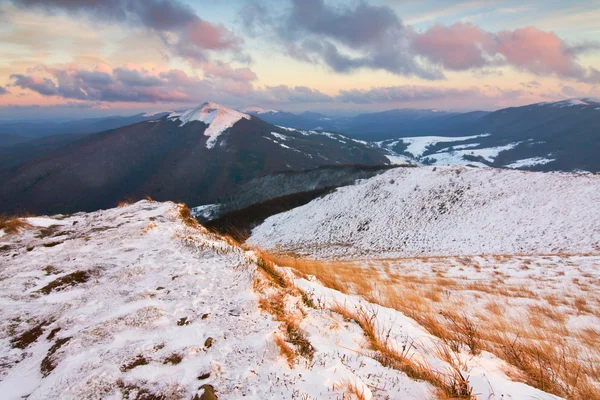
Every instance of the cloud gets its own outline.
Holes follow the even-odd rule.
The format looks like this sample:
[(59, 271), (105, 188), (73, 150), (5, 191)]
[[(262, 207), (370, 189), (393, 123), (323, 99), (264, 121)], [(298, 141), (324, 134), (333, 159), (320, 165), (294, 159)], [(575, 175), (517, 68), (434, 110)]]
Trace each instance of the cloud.
[(300, 86), (292, 87), (285, 85), (281, 85), (277, 86), (268, 86), (262, 89), (256, 90), (253, 94), (255, 101), (268, 104), (285, 103), (315, 103), (330, 102), (334, 99), (332, 97), (315, 89), (312, 89), (305, 86)]
[(414, 76), (426, 79), (443, 79), (445, 71), (472, 71), (479, 75), (491, 74), (491, 69), (506, 65), (537, 75), (551, 75), (591, 83), (600, 82), (600, 71), (582, 66), (577, 59), (579, 55), (600, 50), (600, 44), (595, 42), (570, 45), (553, 32), (547, 32), (531, 27), (495, 32), (489, 32), (472, 23), (460, 22), (450, 25), (435, 24), (421, 33), (405, 24), (391, 7), (371, 5), (364, 1), (359, 1), (352, 6), (321, 0), (289, 0), (278, 14), (275, 7), (268, 8), (264, 3), (253, 2), (242, 9), (239, 16), (247, 34), (266, 37), (271, 43), (279, 43), (286, 54), (301, 61), (325, 65), (337, 72), (349, 73), (362, 68), (387, 71), (397, 75)]
[(464, 70), (474, 68), (480, 68), (488, 64), (488, 60), (484, 57), (484, 49), (490, 49), (494, 44), (491, 35), (470, 23), (458, 23), (451, 26), (446, 26), (437, 24), (430, 28), (422, 34), (415, 34), (412, 41), (412, 46), (416, 53), (427, 57), (429, 61), (442, 66), (447, 69), (454, 70)]
[(530, 89), (537, 88), (541, 87), (541, 83), (537, 82), (539, 81), (531, 80), (533, 81), (525, 82), (521, 82), (520, 85), (522, 86)]
[(479, 91), (475, 89), (444, 88), (418, 85), (399, 85), (401, 86), (377, 87), (366, 90), (362, 89), (342, 90), (336, 97), (337, 101), (345, 103), (365, 104), (378, 103), (395, 103), (419, 101), (432, 100), (438, 100), (450, 98), (469, 97), (474, 97), (482, 95)]
[(240, 16), (244, 27), (249, 34), (264, 35), (282, 44), (288, 55), (303, 61), (323, 64), (338, 72), (347, 73), (360, 68), (381, 69), (395, 74), (418, 76), (427, 79), (439, 79), (444, 77), (439, 70), (430, 68), (419, 63), (410, 53), (410, 30), (406, 28), (393, 10), (386, 6), (373, 6), (361, 1), (354, 7), (329, 5), (323, 0), (291, 0), (291, 7), (281, 15), (269, 14), (269, 9), (259, 3), (252, 3), (242, 9)]
[(12, 86), (30, 90), (44, 96), (56, 96), (64, 99), (97, 102), (168, 102), (191, 101), (195, 98), (192, 96), (193, 90), (201, 93), (211, 86), (206, 81), (188, 76), (180, 71), (172, 71), (156, 75), (142, 69), (116, 68), (107, 72), (105, 67), (94, 70), (82, 70), (75, 66), (64, 66), (54, 67), (41, 65), (25, 74), (11, 74)]
[(0, 96), (3, 95), (4, 95), (9, 93), (7, 89), (2, 86), (0, 86)]
[(175, 55), (194, 61), (204, 61), (208, 59), (208, 53), (216, 51), (226, 51), (230, 50), (240, 53), (242, 40), (222, 25), (208, 22), (199, 17), (191, 7), (176, 0), (107, 0), (103, 1), (91, 0), (11, 0), (16, 6), (24, 8), (38, 8), (50, 13), (65, 12), (74, 15), (83, 15), (111, 23), (125, 23), (137, 26), (141, 26), (159, 34), (162, 39)]
[(600, 82), (600, 74), (593, 68), (586, 68), (578, 63), (577, 58), (579, 54), (600, 49), (597, 43), (588, 43), (577, 45), (570, 45), (553, 32), (545, 32), (533, 27), (527, 27), (514, 30), (506, 30), (496, 33), (488, 32), (473, 24), (460, 22), (449, 26), (437, 24), (422, 33), (414, 33), (412, 47), (415, 52), (432, 63), (448, 70), (468, 70), (503, 64), (538, 75), (553, 75), (591, 83)]
[(256, 80), (258, 77), (251, 69), (246, 67), (240, 68), (234, 68), (230, 65), (219, 61), (213, 62), (205, 62), (200, 65), (206, 76), (213, 78), (218, 78), (227, 79), (240, 82), (250, 82)]

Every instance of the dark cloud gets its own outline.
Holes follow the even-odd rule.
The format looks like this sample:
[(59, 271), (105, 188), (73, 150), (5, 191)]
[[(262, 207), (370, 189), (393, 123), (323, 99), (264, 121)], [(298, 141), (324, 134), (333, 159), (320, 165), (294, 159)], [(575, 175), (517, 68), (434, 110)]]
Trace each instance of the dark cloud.
[[(251, 82), (256, 80), (256, 75), (249, 68), (233, 68), (225, 63), (204, 63), (205, 78), (191, 76), (180, 70), (170, 70), (158, 73), (154, 73), (141, 68), (112, 68), (103, 64), (92, 70), (84, 69), (75, 65), (57, 66), (39, 65), (31, 69), (25, 74), (11, 74), (12, 86), (35, 92), (44, 96), (54, 96), (69, 100), (92, 102), (169, 103), (193, 103), (210, 99), (226, 102), (235, 102), (241, 98), (256, 94)], [(286, 97), (298, 99), (303, 91), (298, 88), (295, 98), (292, 91)]]
[(2, 86), (0, 86), (0, 95), (4, 95), (9, 93), (7, 89)]
[(396, 74), (417, 76), (428, 79), (438, 79), (443, 77), (442, 72), (427, 67), (417, 62), (410, 52), (410, 32), (391, 8), (384, 6), (373, 6), (361, 1), (354, 7), (329, 5), (323, 0), (291, 0), (291, 7), (282, 15), (270, 15), (268, 9), (259, 3), (253, 3), (245, 7), (240, 14), (242, 22), (248, 33), (260, 35), (268, 35), (281, 43), (289, 56), (305, 61), (325, 64), (337, 72), (350, 72), (359, 68), (382, 69)]
[(208, 57), (207, 52), (216, 51), (233, 50), (239, 53), (242, 40), (220, 24), (213, 24), (200, 18), (192, 8), (176, 0), (29, 0), (11, 0), (13, 4), (25, 8), (38, 8), (50, 13), (59, 11), (77, 15), (85, 15), (90, 18), (97, 19), (113, 23), (125, 23), (145, 27), (159, 34), (174, 55), (194, 61), (205, 61)]
[(28, 76), (20, 74), (13, 74), (10, 78), (14, 80), (13, 85), (25, 89), (29, 89), (33, 91), (43, 95), (48, 96), (58, 95), (57, 87), (55, 83), (50, 79), (46, 78), (41, 78), (33, 76)]
[(43, 67), (44, 75), (49, 75), (49, 77), (33, 72), (29, 75), (16, 74), (11, 76), (14, 86), (33, 91), (45, 96), (57, 96), (65, 99), (106, 102), (149, 102), (172, 101), (188, 101), (192, 99), (186, 89), (199, 86), (200, 81), (193, 82), (189, 79), (184, 82), (173, 81), (170, 76), (155, 76), (143, 71), (120, 68), (114, 70), (110, 73), (98, 71), (79, 70), (75, 68), (59, 68)]

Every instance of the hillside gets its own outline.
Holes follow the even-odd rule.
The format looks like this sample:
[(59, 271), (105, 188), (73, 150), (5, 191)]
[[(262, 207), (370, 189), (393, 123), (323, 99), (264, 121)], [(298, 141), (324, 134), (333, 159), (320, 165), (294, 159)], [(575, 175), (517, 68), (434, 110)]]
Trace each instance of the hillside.
[(280, 171), (308, 169), (324, 165), (349, 164), (389, 164), (388, 159), (377, 150), (339, 135), (280, 128), (253, 117), (214, 103), (206, 103), (195, 108), (167, 115), (157, 119), (91, 135), (20, 165), (0, 170), (0, 208), (6, 212), (26, 211), (40, 213), (90, 211), (113, 206), (124, 198), (143, 198), (148, 195), (155, 199), (181, 201), (196, 205), (214, 202), (233, 194), (236, 187), (257, 177)]
[(600, 251), (600, 220), (595, 206), (600, 200), (600, 177), (596, 175), (577, 175), (553, 173), (536, 173), (506, 170), (451, 167), (423, 167), (394, 169), (355, 185), (342, 188), (331, 194), (288, 212), (271, 217), (253, 231), (248, 242), (268, 248), (327, 257), (348, 257), (367, 255), (380, 257), (497, 254), (595, 252)]
[[(435, 354), (441, 344), (413, 320), (396, 311), (321, 286), (315, 281), (296, 277), (288, 270), (271, 265), (258, 253), (245, 250), (205, 230), (190, 219), (185, 207), (170, 203), (142, 201), (132, 205), (88, 214), (27, 218), (20, 232), (0, 231), (1, 311), (0, 359), (0, 389), (5, 399), (34, 398), (88, 398), (171, 399), (180, 398), (211, 399), (212, 392), (220, 399), (275, 399), (352, 398), (358, 393), (365, 399), (403, 398), (408, 400), (431, 399), (435, 392), (460, 390), (451, 383), (460, 369), (467, 380), (461, 384), (482, 398), (495, 400), (528, 396), (546, 400), (558, 398), (512, 380), (501, 369), (509, 368), (489, 354), (461, 355), (461, 363), (455, 365)], [(343, 318), (344, 312), (335, 304), (346, 304), (350, 310), (372, 313), (377, 323), (398, 348), (410, 342), (406, 355), (422, 364), (424, 379), (412, 380), (400, 369), (392, 368), (370, 345), (359, 324)]]

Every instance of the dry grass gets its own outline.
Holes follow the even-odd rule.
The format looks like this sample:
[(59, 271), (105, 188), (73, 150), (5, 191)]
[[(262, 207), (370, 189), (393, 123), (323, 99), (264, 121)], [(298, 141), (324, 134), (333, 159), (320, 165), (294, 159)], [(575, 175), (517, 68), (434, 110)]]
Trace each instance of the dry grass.
[(13, 216), (8, 216), (5, 214), (0, 214), (0, 230), (4, 230), (5, 234), (14, 234), (18, 233), (22, 230), (30, 226), (28, 222), (21, 218)]
[(364, 390), (360, 388), (354, 383), (348, 380), (345, 380), (333, 385), (333, 390), (341, 390), (345, 393), (343, 399), (347, 399), (366, 400), (366, 396)]
[(179, 206), (179, 218), (188, 226), (192, 227), (196, 227), (199, 225), (198, 222), (193, 216), (189, 207), (184, 203)]
[[(404, 345), (398, 350), (394, 343), (389, 342), (389, 335), (379, 331), (375, 323), (377, 315), (374, 311), (370, 312), (362, 308), (351, 310), (341, 304), (335, 304), (330, 310), (341, 315), (346, 319), (354, 321), (360, 326), (371, 349), (376, 352), (372, 357), (386, 367), (395, 369), (404, 373), (412, 379), (425, 381), (433, 385), (437, 390), (437, 397), (443, 399), (473, 399), (473, 393), (468, 381), (463, 375), (458, 365), (449, 362), (451, 369), (450, 373), (435, 370), (423, 360), (417, 358), (410, 343)], [(387, 338), (382, 341), (382, 337)]]
[(291, 369), (294, 365), (297, 357), (296, 353), (281, 336), (276, 335), (274, 339), (275, 343), (280, 349), (280, 354), (286, 358), (289, 366)]
[[(576, 400), (599, 400), (600, 394), (592, 382), (600, 382), (600, 345), (595, 328), (578, 332), (568, 329), (565, 307), (570, 307), (578, 314), (591, 314), (595, 311), (591, 306), (592, 300), (576, 297), (571, 301), (559, 301), (553, 297), (548, 301), (528, 287), (505, 283), (502, 279), (489, 283), (462, 281), (439, 276), (414, 276), (395, 272), (390, 269), (376, 270), (354, 262), (308, 260), (286, 255), (263, 254), (265, 258), (278, 265), (294, 268), (302, 275), (314, 275), (327, 287), (349, 294), (356, 294), (373, 303), (395, 309), (412, 318), (454, 352), (464, 348), (477, 355), (481, 350), (489, 351), (518, 369), (519, 374), (512, 373), (513, 378), (554, 394)], [(379, 353), (382, 362), (401, 370), (413, 377), (428, 373), (426, 367), (408, 363), (402, 354), (395, 354), (378, 340), (375, 328), (364, 315), (358, 315), (337, 309), (345, 317), (355, 320), (363, 329), (371, 347)], [(479, 318), (480, 310), (467, 315), (468, 308), (461, 299), (462, 294), (477, 298), (485, 297), (485, 318)], [(524, 313), (515, 313), (508, 307), (516, 299), (523, 299), (534, 304), (524, 308)], [(461, 387), (461, 376), (454, 374), (455, 387)], [(497, 257), (502, 262), (506, 257), (502, 255)], [(424, 380), (433, 381), (435, 376)]]
[(299, 356), (303, 357), (310, 362), (313, 358), (315, 350), (299, 326), (304, 316), (299, 310), (289, 310), (286, 304), (295, 304), (293, 298), (300, 298), (302, 302), (312, 304), (302, 292), (296, 288), (281, 274), (277, 270), (274, 264), (269, 260), (262, 257), (261, 253), (257, 252), (257, 262), (258, 270), (262, 274), (254, 282), (254, 289), (259, 293), (259, 307), (273, 316), (276, 321), (281, 322), (280, 326), (283, 337), (276, 335), (275, 342), (281, 353), (287, 360), (292, 368)]

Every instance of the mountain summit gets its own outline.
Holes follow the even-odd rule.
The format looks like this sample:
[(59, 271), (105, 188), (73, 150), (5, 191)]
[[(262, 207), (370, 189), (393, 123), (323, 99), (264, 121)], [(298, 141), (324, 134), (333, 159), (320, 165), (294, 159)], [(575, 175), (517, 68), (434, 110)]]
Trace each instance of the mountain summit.
[(250, 120), (251, 116), (237, 111), (220, 104), (208, 101), (195, 108), (188, 109), (181, 112), (174, 112), (168, 115), (167, 119), (174, 121), (179, 119), (181, 127), (189, 123), (197, 121), (201, 122), (207, 125), (204, 135), (210, 137), (206, 143), (206, 147), (210, 149), (214, 147), (219, 136), (225, 131), (230, 128), (242, 119)]
[(206, 102), (195, 108), (171, 113), (159, 118), (91, 135), (67, 147), (9, 170), (0, 170), (0, 209), (10, 212), (23, 211), (42, 213), (69, 213), (82, 210), (89, 211), (111, 207), (124, 198), (140, 198), (148, 195), (155, 199), (183, 201), (195, 205), (208, 203), (232, 195), (239, 186), (255, 178), (276, 172), (310, 169), (325, 165), (356, 164), (383, 165), (390, 162), (379, 150), (341, 135), (283, 128), (268, 123), (256, 116), (252, 116), (212, 102)]

